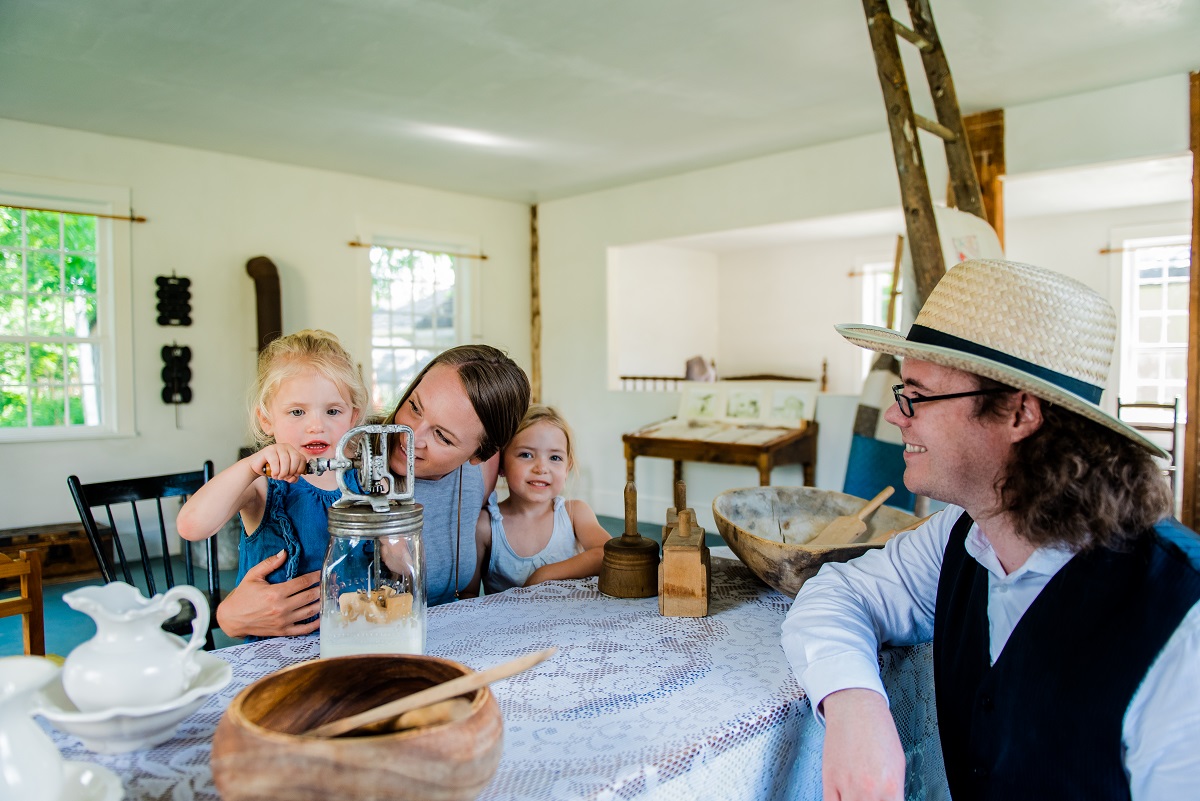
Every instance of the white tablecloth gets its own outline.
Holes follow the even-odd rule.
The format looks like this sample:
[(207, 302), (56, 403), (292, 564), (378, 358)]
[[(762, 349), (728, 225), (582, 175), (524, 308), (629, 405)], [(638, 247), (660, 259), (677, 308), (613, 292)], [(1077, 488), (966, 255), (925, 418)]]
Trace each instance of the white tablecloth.
[[(481, 799), (819, 799), (823, 729), (791, 673), (779, 644), (781, 623), (791, 600), (757, 582), (742, 564), (714, 558), (712, 607), (709, 618), (668, 618), (658, 615), (657, 599), (619, 600), (599, 595), (595, 579), (555, 582), (434, 608), (429, 611), (428, 651), (479, 670), (552, 644), (560, 648), (554, 658), (532, 670), (492, 686), (505, 720), (504, 752), (496, 775)], [(317, 637), (271, 639), (215, 652), (233, 664), (234, 678), (228, 687), (182, 724), (176, 737), (154, 749), (123, 755), (98, 755), (84, 749), (74, 737), (52, 731), (66, 759), (94, 761), (120, 774), (130, 800), (216, 801), (209, 769), (210, 740), (224, 707), (245, 685), (277, 669), (319, 655)], [(947, 798), (935, 717), (930, 647), (886, 649), (880, 660), (908, 758), (907, 798)]]

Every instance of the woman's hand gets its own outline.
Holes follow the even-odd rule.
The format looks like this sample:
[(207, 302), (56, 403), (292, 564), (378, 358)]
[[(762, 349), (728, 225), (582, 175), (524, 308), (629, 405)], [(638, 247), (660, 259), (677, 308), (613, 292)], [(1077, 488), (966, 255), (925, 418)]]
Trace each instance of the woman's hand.
[[(277, 554), (264, 560), (247, 571), (241, 582), (217, 607), (217, 622), (224, 633), (231, 637), (257, 636), (262, 637), (307, 635), (320, 627), (320, 571), (315, 571), (278, 584), (271, 584), (266, 580), (269, 574), (283, 565), (286, 559), (286, 552), (282, 550)], [(314, 617), (319, 618), (306, 623), (299, 622)]]

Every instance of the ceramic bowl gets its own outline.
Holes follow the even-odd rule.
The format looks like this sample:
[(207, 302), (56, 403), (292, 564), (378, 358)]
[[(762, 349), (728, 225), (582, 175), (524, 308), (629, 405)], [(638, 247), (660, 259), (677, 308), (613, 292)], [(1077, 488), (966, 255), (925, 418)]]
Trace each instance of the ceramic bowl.
[(331, 799), (370, 798), (379, 801), (469, 801), (477, 796), (493, 777), (501, 757), (503, 724), (498, 705), (487, 687), (464, 695), (472, 704), (464, 719), (397, 732), (332, 738), (305, 735), (312, 728), (374, 707), (471, 672), (461, 664), (437, 657), (368, 655), (313, 660), (273, 673), (251, 684), (235, 697), (223, 715), (214, 736), (211, 760), (212, 777), (223, 801), (327, 801)]
[(210, 653), (202, 651), (195, 654), (202, 669), (184, 694), (172, 701), (152, 706), (135, 708), (115, 708), (93, 712), (81, 712), (67, 697), (60, 679), (53, 682), (42, 691), (42, 699), (35, 711), (59, 730), (77, 736), (86, 748), (98, 753), (119, 753), (149, 748), (166, 741), (174, 735), (179, 724), (202, 706), (208, 697), (224, 688), (232, 678), (232, 668), (228, 662)]
[[(762, 581), (782, 593), (794, 597), (804, 582), (826, 562), (846, 561), (881, 545), (860, 544), (810, 547), (803, 544), (839, 516), (856, 514), (868, 501), (843, 493), (808, 487), (756, 487), (724, 491), (713, 500), (713, 514), (720, 534), (731, 549)], [(862, 539), (908, 527), (917, 522), (918, 517), (883, 505), (867, 520), (867, 532)]]

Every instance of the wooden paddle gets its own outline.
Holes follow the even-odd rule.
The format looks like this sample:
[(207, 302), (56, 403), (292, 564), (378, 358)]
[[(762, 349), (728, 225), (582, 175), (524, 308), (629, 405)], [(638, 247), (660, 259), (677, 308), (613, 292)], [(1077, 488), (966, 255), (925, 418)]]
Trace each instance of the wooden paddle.
[(854, 543), (867, 529), (866, 519), (888, 498), (894, 493), (893, 486), (887, 486), (864, 506), (857, 514), (840, 516), (831, 522), (815, 536), (803, 544), (807, 547), (814, 546), (827, 547)]
[(520, 673), (546, 660), (556, 652), (557, 648), (552, 647), (547, 649), (520, 657), (480, 672), (474, 672), (356, 714), (323, 724), (308, 731), (307, 735), (319, 737), (338, 737), (361, 727), (394, 718), (407, 712), (474, 691), (491, 683)]

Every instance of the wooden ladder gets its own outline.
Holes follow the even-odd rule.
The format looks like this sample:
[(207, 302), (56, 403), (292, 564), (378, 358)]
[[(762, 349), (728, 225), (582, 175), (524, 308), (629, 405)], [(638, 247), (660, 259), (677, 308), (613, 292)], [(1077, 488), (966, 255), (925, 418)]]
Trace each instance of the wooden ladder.
[[(864, 8), (888, 118), (919, 302), (923, 304), (946, 270), (933, 209), (933, 204), (916, 128), (923, 129), (941, 138), (944, 143), (952, 191), (959, 209), (987, 220), (980, 189), (946, 56), (937, 34), (928, 0), (906, 0), (913, 25), (911, 29), (892, 17), (887, 0), (863, 0)], [(938, 120), (930, 120), (914, 112), (897, 40), (903, 39), (919, 48)]]

